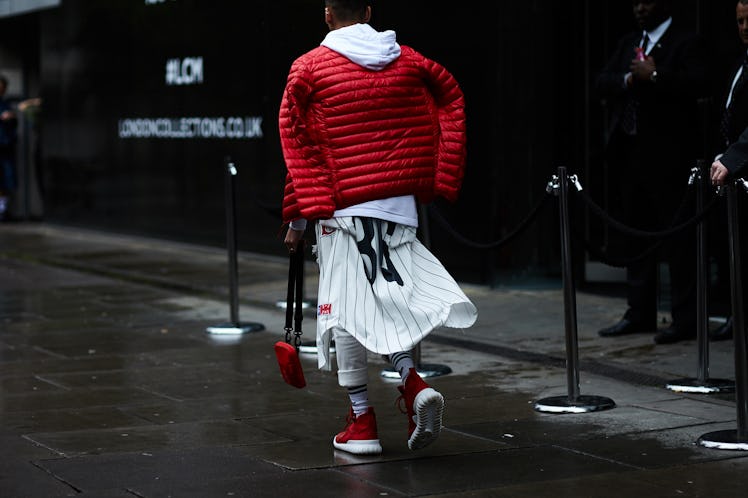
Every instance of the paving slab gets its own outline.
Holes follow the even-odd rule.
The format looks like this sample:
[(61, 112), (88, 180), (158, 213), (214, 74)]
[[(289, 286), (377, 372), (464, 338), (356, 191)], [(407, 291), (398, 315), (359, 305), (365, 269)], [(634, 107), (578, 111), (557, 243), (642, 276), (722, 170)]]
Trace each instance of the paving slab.
[(524, 482), (551, 481), (572, 476), (583, 476), (615, 471), (620, 472), (628, 470), (620, 465), (578, 453), (554, 447), (542, 447), (510, 449), (498, 451), (380, 463), (341, 468), (341, 471), (373, 483), (385, 485), (409, 496), (461, 491), (511, 485)]
[[(122, 489), (128, 490), (132, 496), (162, 497), (169, 496), (209, 498), (223, 496), (304, 496), (312, 492), (314, 496), (332, 497), (344, 490), (351, 496), (379, 497), (384, 489), (339, 472), (329, 470), (306, 473), (295, 473), (251, 457), (234, 448), (204, 448), (197, 450), (134, 453), (117, 455), (91, 456), (40, 461), (36, 463), (65, 482), (72, 483), (85, 494), (91, 494)], [(320, 480), (330, 486), (318, 486)], [(91, 472), (92, 467), (98, 471)]]

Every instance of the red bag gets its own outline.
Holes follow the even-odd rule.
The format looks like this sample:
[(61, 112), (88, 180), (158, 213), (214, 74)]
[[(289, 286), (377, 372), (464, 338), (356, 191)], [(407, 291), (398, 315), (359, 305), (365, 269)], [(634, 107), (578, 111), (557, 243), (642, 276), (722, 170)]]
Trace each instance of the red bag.
[(303, 318), (302, 309), (304, 249), (303, 239), (296, 250), (290, 254), (285, 331), (285, 341), (277, 341), (274, 347), (281, 374), (285, 382), (292, 386), (299, 388), (305, 387), (306, 383), (298, 352), (302, 336), (301, 323)]
[(292, 386), (299, 388), (305, 387), (306, 383), (299, 357), (298, 352), (295, 347), (288, 343), (283, 341), (277, 341), (274, 347), (281, 373), (285, 382)]

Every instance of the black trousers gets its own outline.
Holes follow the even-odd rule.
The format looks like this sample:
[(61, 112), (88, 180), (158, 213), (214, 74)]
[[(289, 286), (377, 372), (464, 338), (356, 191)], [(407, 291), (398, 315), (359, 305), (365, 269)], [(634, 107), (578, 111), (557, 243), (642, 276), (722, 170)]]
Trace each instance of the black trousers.
[[(619, 187), (622, 217), (624, 222), (631, 227), (651, 231), (661, 231), (675, 224), (682, 223), (694, 215), (694, 195), (687, 197), (690, 172), (696, 161), (677, 155), (678, 148), (671, 148), (661, 144), (647, 143), (634, 137), (619, 137), (616, 156), (608, 158), (612, 166), (617, 169), (616, 181)], [(695, 327), (696, 317), (696, 240), (694, 227), (665, 238), (659, 250), (647, 257), (632, 263), (626, 268), (628, 309), (624, 318), (655, 328), (657, 323), (658, 299), (660, 285), (659, 272), (659, 262), (665, 262), (669, 271), (670, 289), (670, 310), (674, 327)], [(634, 237), (628, 236), (625, 245), (625, 257), (632, 258), (640, 255), (659, 239)]]

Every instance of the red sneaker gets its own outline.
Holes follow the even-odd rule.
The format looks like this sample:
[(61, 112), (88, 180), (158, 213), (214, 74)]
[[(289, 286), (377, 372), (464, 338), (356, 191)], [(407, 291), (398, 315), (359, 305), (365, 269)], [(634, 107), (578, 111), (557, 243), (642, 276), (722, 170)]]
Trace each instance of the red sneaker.
[(347, 418), (347, 424), (344, 430), (336, 435), (333, 440), (333, 444), (336, 449), (359, 455), (373, 455), (380, 454), (382, 450), (378, 437), (376, 418), (373, 408), (369, 407), (367, 411), (356, 417), (351, 407), (351, 409)]
[(443, 396), (423, 381), (414, 368), (411, 368), (404, 386), (397, 386), (402, 394), (398, 400), (403, 400), (405, 404), (405, 410), (399, 405), (402, 412), (408, 415), (409, 424), (408, 435), (408, 447), (412, 450), (420, 449), (434, 442), (441, 431), (444, 402)]

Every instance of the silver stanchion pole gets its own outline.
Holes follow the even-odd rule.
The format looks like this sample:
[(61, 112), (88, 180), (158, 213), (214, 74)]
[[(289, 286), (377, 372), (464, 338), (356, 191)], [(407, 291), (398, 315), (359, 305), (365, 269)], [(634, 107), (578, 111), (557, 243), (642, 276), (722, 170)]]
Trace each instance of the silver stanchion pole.
[[(730, 256), (731, 302), (732, 308), (736, 386), (737, 430), (730, 430), (711, 432), (700, 437), (697, 442), (702, 446), (718, 449), (748, 451), (748, 333), (746, 329), (742, 275), (737, 189), (735, 182), (725, 186), (727, 198), (728, 224), (728, 233)], [(736, 182), (748, 192), (748, 183), (743, 178)]]
[(236, 214), (236, 193), (235, 178), (237, 174), (237, 170), (233, 161), (228, 156), (225, 160), (226, 219), (227, 226), (228, 263), (230, 304), (230, 322), (207, 327), (206, 332), (210, 334), (223, 335), (236, 335), (265, 330), (264, 325), (252, 322), (246, 323), (240, 322), (239, 315), (238, 274), (237, 241), (236, 233), (237, 229)]
[[(573, 280), (568, 203), (568, 179), (565, 167), (558, 167), (558, 176), (554, 175), (547, 188), (549, 192), (553, 191), (559, 198), (560, 228), (562, 260), (562, 273), (564, 297), (567, 367), (567, 395), (545, 398), (535, 402), (534, 409), (539, 412), (558, 413), (583, 413), (615, 408), (615, 402), (607, 397), (580, 395), (578, 359), (578, 344), (575, 288)], [(575, 174), (571, 179), (575, 184), (576, 188), (581, 191), (581, 186)]]
[[(416, 370), (420, 377), (427, 378), (442, 376), (452, 373), (452, 369), (447, 365), (428, 363), (422, 363), (421, 343), (418, 343), (412, 351), (412, 355)], [(421, 221), (421, 228), (423, 243), (426, 248), (431, 250), (430, 226), (429, 224), (428, 211), (425, 205), (419, 204), (419, 210)], [(392, 379), (400, 379), (400, 374), (391, 367), (387, 367), (382, 371), (380, 375), (385, 378)]]
[[(677, 392), (708, 394), (730, 392), (735, 389), (735, 383), (730, 380), (709, 378), (709, 331), (708, 302), (707, 295), (709, 283), (708, 269), (707, 233), (706, 218), (697, 225), (697, 282), (697, 328), (698, 360), (697, 377), (672, 380), (665, 385), (667, 389)], [(709, 190), (709, 164), (703, 160), (699, 160), (696, 167), (692, 169), (689, 184), (696, 186), (696, 212), (701, 213), (704, 208), (704, 199)]]

